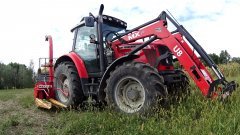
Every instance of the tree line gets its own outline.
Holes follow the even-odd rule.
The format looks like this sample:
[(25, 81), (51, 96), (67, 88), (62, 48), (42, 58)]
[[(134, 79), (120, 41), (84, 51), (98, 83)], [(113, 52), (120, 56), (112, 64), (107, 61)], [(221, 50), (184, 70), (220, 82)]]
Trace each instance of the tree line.
[(0, 64), (0, 89), (16, 89), (29, 88), (33, 87), (34, 83), (34, 78), (33, 80), (34, 72), (33, 62), (31, 60), (29, 67), (25, 66), (27, 65), (16, 63), (10, 63), (6, 65), (7, 64), (1, 63)]
[(226, 64), (230, 62), (235, 62), (240, 64), (240, 57), (231, 57), (231, 55), (226, 51), (228, 50), (222, 50), (219, 55), (218, 55), (214, 53), (209, 54), (209, 55), (216, 64)]

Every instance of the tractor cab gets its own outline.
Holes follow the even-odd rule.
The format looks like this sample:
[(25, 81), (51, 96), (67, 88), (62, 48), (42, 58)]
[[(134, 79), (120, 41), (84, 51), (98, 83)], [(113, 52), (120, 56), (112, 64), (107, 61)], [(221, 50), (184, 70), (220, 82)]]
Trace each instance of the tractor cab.
[[(82, 58), (87, 69), (87, 71), (90, 76), (95, 74), (95, 76), (99, 74), (99, 76), (101, 76), (100, 71), (101, 73), (100, 63), (102, 62), (105, 68), (109, 63), (107, 57), (108, 52), (106, 52), (106, 42), (117, 36), (121, 33), (123, 33), (126, 31), (127, 23), (117, 18), (106, 15), (102, 15), (102, 22), (98, 21), (98, 17), (96, 18), (92, 16), (88, 17), (84, 17), (79, 24), (72, 29), (71, 32), (74, 32), (74, 38), (72, 51), (79, 55)], [(101, 61), (100, 58), (102, 53), (104, 58)], [(102, 46), (103, 50), (99, 51)]]

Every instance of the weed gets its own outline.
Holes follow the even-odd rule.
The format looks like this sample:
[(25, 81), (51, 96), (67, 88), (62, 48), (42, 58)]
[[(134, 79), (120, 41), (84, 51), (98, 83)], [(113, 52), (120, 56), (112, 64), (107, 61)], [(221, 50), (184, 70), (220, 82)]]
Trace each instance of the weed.
[(0, 101), (7, 101), (15, 98), (17, 96), (14, 94), (12, 94), (18, 92), (15, 90), (0, 90)]
[(27, 95), (28, 96), (24, 96), (19, 98), (19, 102), (23, 108), (29, 108), (33, 106), (34, 104), (34, 100), (33, 96)]

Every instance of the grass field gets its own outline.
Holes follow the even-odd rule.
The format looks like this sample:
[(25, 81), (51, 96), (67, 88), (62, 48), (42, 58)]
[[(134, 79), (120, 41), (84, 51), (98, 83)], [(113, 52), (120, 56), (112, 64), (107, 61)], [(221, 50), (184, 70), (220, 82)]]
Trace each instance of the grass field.
[[(240, 134), (240, 89), (234, 92), (228, 101), (223, 103), (217, 100), (212, 100), (204, 98), (201, 94), (199, 90), (192, 86), (192, 92), (190, 96), (186, 101), (173, 105), (168, 109), (164, 109), (150, 117), (146, 118), (138, 116), (122, 115), (109, 110), (99, 111), (89, 111), (47, 110), (39, 109), (34, 106), (33, 97), (32, 93), (34, 89), (10, 90), (0, 90), (0, 134), (34, 134), (57, 134), (55, 135), (64, 134), (87, 134), (91, 135), (100, 134), (106, 135), (110, 134), (125, 134), (129, 135), (148, 134), (171, 134), (184, 135), (201, 134), (208, 135), (223, 134), (229, 135)], [(233, 77), (227, 79), (229, 80), (235, 80), (240, 84), (240, 77)]]

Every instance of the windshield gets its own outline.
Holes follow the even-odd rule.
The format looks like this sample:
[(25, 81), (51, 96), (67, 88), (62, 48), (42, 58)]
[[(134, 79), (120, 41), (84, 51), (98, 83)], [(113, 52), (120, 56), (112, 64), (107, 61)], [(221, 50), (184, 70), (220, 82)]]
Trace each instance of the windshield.
[(108, 40), (109, 41), (115, 37), (117, 36), (115, 35), (121, 35), (121, 34), (126, 32), (125, 28), (117, 27), (106, 24), (103, 24), (102, 30), (103, 32), (103, 39), (104, 41)]

